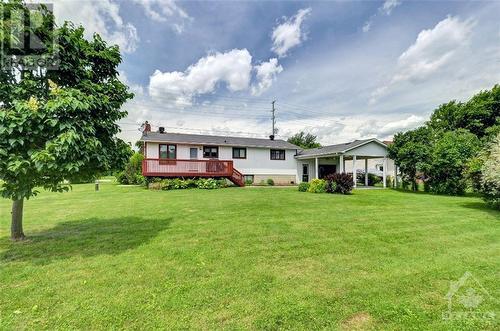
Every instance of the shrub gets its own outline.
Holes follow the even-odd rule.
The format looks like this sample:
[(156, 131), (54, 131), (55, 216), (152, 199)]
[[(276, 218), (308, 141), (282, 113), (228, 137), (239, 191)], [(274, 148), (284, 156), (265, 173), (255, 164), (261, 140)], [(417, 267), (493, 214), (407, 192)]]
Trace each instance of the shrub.
[(325, 193), (327, 188), (327, 183), (325, 180), (321, 179), (313, 179), (311, 182), (307, 191), (311, 193)]
[(127, 185), (129, 184), (127, 176), (126, 177), (124, 171), (123, 171), (116, 174), (115, 175), (117, 182), (123, 185)]
[(267, 185), (271, 186), (275, 186), (273, 185), (275, 184), (273, 179), (269, 178), (268, 180), (267, 178)]
[(308, 182), (303, 182), (299, 184), (298, 189), (301, 192), (307, 192), (310, 185)]
[(252, 185), (253, 183), (254, 182), (250, 179), (246, 179), (248, 180), (245, 180), (245, 185)]
[(483, 198), (492, 208), (500, 209), (500, 133), (493, 141), (490, 146), (489, 150), (487, 151), (487, 155), (481, 170), (481, 193), (483, 194)]
[(351, 193), (354, 184), (353, 181), (352, 175), (344, 173), (336, 173), (328, 176), (327, 176), (326, 180), (331, 184), (328, 184), (332, 187), (330, 189), (332, 193), (336, 193), (347, 194)]
[(116, 174), (115, 175), (118, 183), (125, 185), (144, 185), (146, 181), (142, 173), (142, 165), (143, 155), (139, 153), (134, 153), (131, 157), (126, 165), (124, 170)]
[(203, 178), (201, 178), (197, 180), (197, 187), (200, 189), (216, 189), (221, 187), (221, 182), (220, 180), (216, 180), (211, 178), (207, 179)]
[(337, 185), (334, 181), (329, 180), (325, 181), (327, 182), (326, 192), (329, 193), (335, 193)]

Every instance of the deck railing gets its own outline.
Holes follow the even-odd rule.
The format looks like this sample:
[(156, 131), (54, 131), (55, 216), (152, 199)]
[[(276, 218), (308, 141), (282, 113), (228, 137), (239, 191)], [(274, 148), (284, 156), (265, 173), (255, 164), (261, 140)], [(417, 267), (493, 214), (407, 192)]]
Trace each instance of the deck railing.
[(144, 176), (153, 177), (225, 177), (233, 175), (233, 161), (219, 160), (193, 160), (171, 159), (144, 159), (142, 165), (142, 172)]

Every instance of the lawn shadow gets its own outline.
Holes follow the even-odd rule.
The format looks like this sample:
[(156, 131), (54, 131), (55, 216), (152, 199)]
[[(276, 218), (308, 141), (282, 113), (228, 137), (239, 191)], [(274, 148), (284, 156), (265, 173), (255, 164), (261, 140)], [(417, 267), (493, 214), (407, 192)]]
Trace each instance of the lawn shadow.
[(494, 216), (498, 217), (500, 216), (500, 212), (490, 207), (484, 202), (467, 202), (460, 204), (462, 207), (479, 210), (485, 212), (486, 212)]
[(137, 217), (126, 217), (113, 219), (103, 219), (93, 218), (61, 223), (52, 228), (30, 235), (25, 242), (12, 242), (8, 239), (0, 240), (0, 248), (5, 250), (0, 256), (0, 262), (5, 263), (21, 261), (37, 264), (47, 264), (54, 260), (65, 259), (76, 256), (89, 257), (100, 255), (115, 255), (140, 246), (149, 242), (162, 231), (168, 228), (172, 220), (171, 218), (163, 219), (145, 219)]

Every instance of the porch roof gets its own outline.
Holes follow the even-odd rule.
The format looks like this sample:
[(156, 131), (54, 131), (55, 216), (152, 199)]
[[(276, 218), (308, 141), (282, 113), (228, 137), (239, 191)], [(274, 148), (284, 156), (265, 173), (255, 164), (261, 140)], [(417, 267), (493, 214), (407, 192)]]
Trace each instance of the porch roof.
[(342, 154), (359, 147), (372, 142), (379, 144), (387, 148), (387, 145), (375, 138), (370, 138), (372, 139), (357, 140), (347, 143), (324, 146), (318, 148), (303, 150), (299, 151), (296, 157), (300, 159), (305, 159), (313, 157), (325, 156), (332, 155), (337, 155)]

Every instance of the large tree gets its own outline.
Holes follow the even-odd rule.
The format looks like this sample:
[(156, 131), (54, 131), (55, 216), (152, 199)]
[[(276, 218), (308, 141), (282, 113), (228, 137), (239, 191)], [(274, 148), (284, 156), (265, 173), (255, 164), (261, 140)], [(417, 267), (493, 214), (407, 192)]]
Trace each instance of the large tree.
[(475, 135), (480, 139), (484, 137), (493, 139), (500, 130), (500, 85), (496, 85), (490, 90), (482, 91), (475, 95), (468, 101), (464, 103), (453, 101), (441, 105), (434, 111), (428, 124), (429, 127), (438, 134), (459, 129), (466, 129)]
[(394, 136), (393, 143), (388, 146), (389, 157), (394, 160), (400, 171), (405, 182), (411, 183), (412, 189), (417, 191), (417, 174), (424, 175), (424, 170), (430, 159), (431, 143), (431, 132), (425, 125), (416, 129), (405, 132), (398, 133)]
[(437, 138), (430, 153), (430, 159), (428, 163), (425, 167), (426, 174), (429, 178), (428, 183), (432, 192), (456, 195), (460, 195), (464, 193), (467, 186), (465, 172), (468, 162), (480, 149), (480, 143), (477, 136), (464, 129), (460, 129), (453, 131), (447, 131)]
[(321, 146), (321, 144), (316, 141), (318, 137), (310, 133), (306, 133), (302, 131), (288, 138), (288, 142), (303, 148), (306, 149), (316, 148)]
[[(115, 136), (120, 130), (116, 122), (126, 116), (126, 112), (121, 110), (121, 106), (133, 96), (118, 78), (117, 67), (122, 60), (117, 46), (109, 46), (97, 34), (90, 40), (84, 39), (84, 29), (67, 23), (59, 27), (55, 26), (52, 12), (40, 7), (37, 18), (41, 21), (36, 24), (24, 24), (24, 35), (34, 34), (42, 41), (45, 54), (57, 54), (59, 62), (56, 67), (45, 67), (44, 64), (27, 66), (26, 61), (41, 54), (23, 53), (25, 62), (15, 60), (11, 66), (3, 66), (0, 72), (0, 187), (2, 197), (13, 199), (11, 234), (13, 240), (24, 240), (22, 217), (24, 200), (36, 195), (38, 187), (61, 192), (69, 189), (65, 182), (90, 178), (118, 167), (127, 161), (130, 150), (126, 143)], [(2, 45), (2, 59), (13, 58), (7, 50), (12, 37), (12, 29), (15, 25), (13, 11), (25, 13), (24, 17), (29, 17), (29, 10), (21, 1), (13, 0), (3, 4), (3, 17), (0, 28), (0, 41)]]

